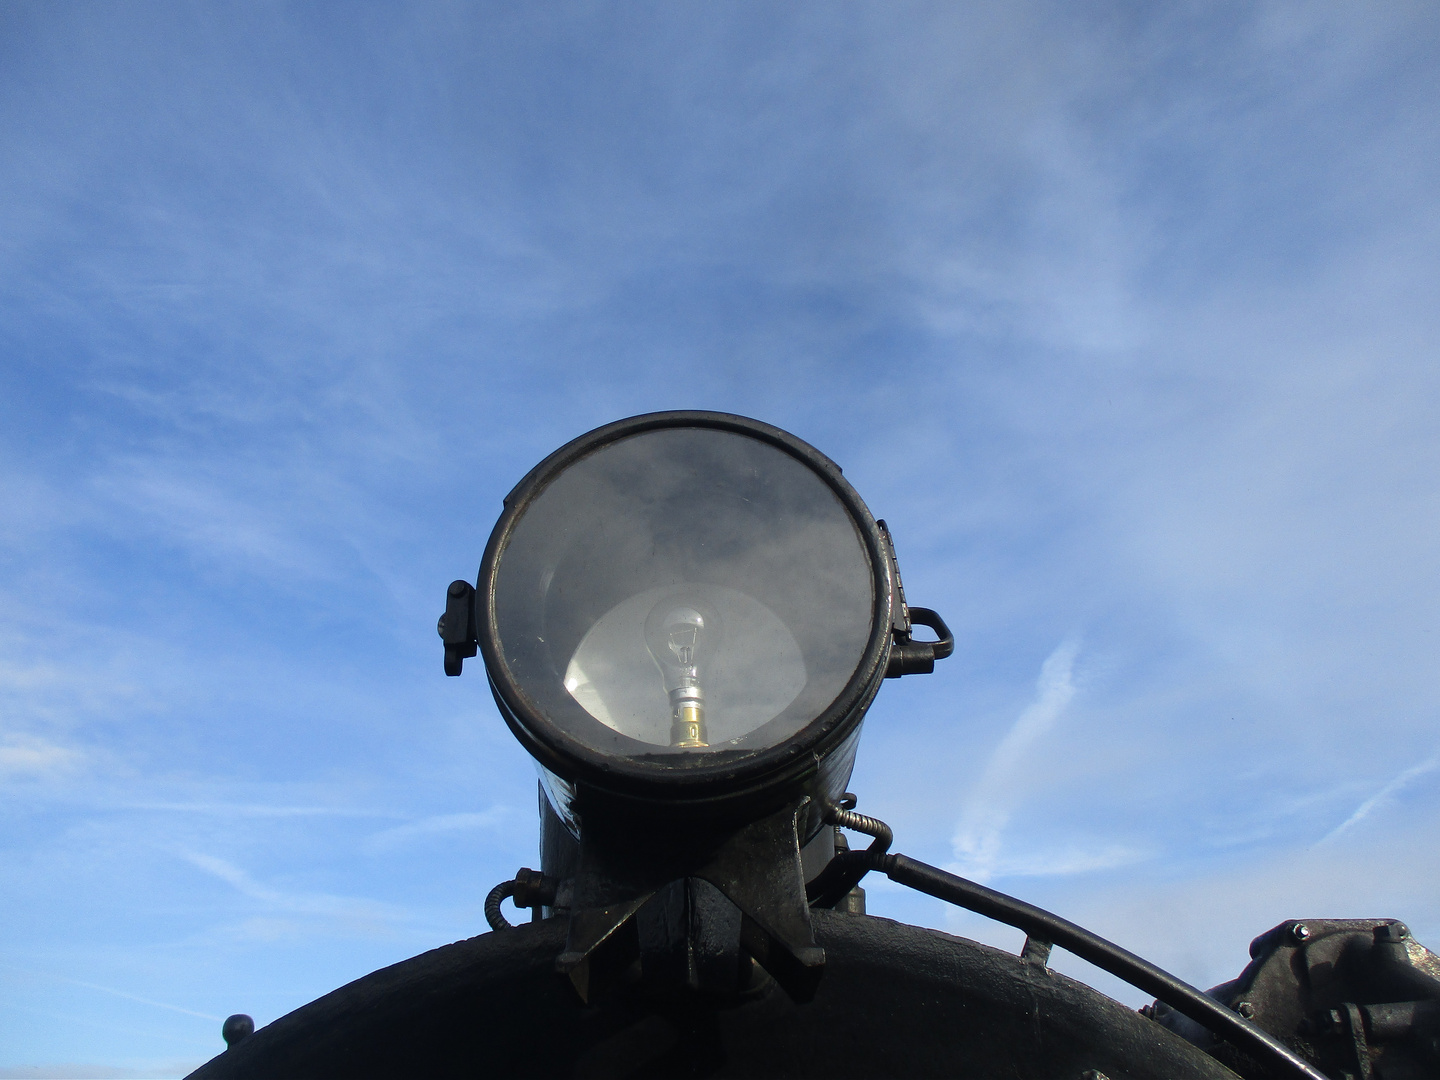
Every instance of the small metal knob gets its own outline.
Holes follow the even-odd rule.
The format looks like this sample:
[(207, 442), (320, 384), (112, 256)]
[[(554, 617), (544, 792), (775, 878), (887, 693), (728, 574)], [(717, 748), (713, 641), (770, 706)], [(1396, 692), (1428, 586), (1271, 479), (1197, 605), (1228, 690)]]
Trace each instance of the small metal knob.
[(253, 1019), (247, 1014), (235, 1014), (228, 1017), (224, 1022), (222, 1028), (222, 1036), (228, 1047), (232, 1047), (253, 1034), (255, 1027)]

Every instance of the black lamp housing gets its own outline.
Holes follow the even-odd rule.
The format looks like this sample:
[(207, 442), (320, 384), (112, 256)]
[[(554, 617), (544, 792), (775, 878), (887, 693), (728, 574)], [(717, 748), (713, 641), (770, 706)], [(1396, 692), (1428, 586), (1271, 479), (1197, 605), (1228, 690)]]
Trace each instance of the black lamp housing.
[[(825, 834), (830, 842), (808, 860), (823, 865), (835, 851), (829, 817), (844, 798), (864, 716), (884, 678), (929, 671), (954, 645), (937, 614), (907, 607), (890, 536), (830, 458), (780, 428), (732, 414), (686, 411), (640, 415), (593, 430), (551, 453), (512, 490), (486, 547), (476, 586), (452, 583), (440, 627), (449, 675), (479, 649), (499, 711), (541, 770), (546, 828), (544, 870), (557, 897), (545, 910), (571, 912), (570, 943), (560, 961), (584, 994), (591, 979), (586, 959), (668, 883), (698, 879), (722, 893), (749, 952), (800, 997), (811, 991), (823, 957), (810, 934), (802, 849)], [(917, 643), (911, 622), (933, 627), (940, 639)], [(696, 659), (711, 642), (718, 657)]]
[[(821, 800), (839, 800), (849, 776), (860, 724), (885, 675), (922, 670), (953, 647), (947, 630), (936, 644), (911, 641), (910, 620), (889, 535), (831, 459), (791, 434), (759, 421), (729, 414), (687, 411), (649, 414), (615, 422), (573, 440), (543, 460), (509, 493), (484, 555), (475, 592), (473, 625), (497, 706), (512, 731), (543, 769), (558, 812), (568, 820), (577, 788), (627, 801), (684, 806), (709, 818), (742, 817), (801, 789)], [(806, 692), (765, 727), (794, 727), (782, 738), (766, 738), (763, 730), (702, 754), (678, 754), (638, 744), (589, 716), (563, 689), (563, 666), (583, 633), (614, 599), (673, 573), (712, 539), (716, 507), (742, 520), (719, 540), (755, 546), (774, 537), (736, 534), (775, 527), (765, 517), (794, 511), (785, 498), (797, 493), (810, 502), (805, 529), (822, 534), (814, 519), (827, 511), (825, 541), (835, 549), (853, 542), (855, 579), (843, 584), (853, 593), (865, 590), (863, 640), (850, 642), (853, 664), (821, 702)], [(523, 536), (526, 520), (565, 475), (619, 446), (621, 456), (603, 478), (635, 486), (626, 508), (648, 519), (623, 523), (590, 518), (571, 523), (571, 535), (556, 536), (548, 528), (538, 540), (549, 550), (533, 551), (534, 538)], [(810, 581), (772, 581), (765, 597), (808, 653), (825, 650), (828, 627), (813, 625), (825, 606), (808, 593)], [(685, 444), (671, 448), (685, 458), (660, 462), (663, 477), (638, 473), (645, 438)], [(510, 576), (535, 578), (522, 584), (510, 627), (502, 625), (505, 566), (526, 560), (531, 564)], [(595, 594), (568, 603), (565, 619), (553, 619), (541, 581), (553, 592), (590, 587)], [(699, 569), (704, 576), (738, 578), (757, 564), (731, 551), (732, 558)], [(835, 536), (842, 515), (853, 531), (851, 537)], [(559, 506), (549, 516), (562, 520), (573, 510)], [(783, 484), (767, 473), (793, 469)], [(462, 605), (453, 622), (471, 623)], [(522, 633), (533, 640), (517, 646), (512, 638)], [(824, 492), (834, 505), (817, 507)]]

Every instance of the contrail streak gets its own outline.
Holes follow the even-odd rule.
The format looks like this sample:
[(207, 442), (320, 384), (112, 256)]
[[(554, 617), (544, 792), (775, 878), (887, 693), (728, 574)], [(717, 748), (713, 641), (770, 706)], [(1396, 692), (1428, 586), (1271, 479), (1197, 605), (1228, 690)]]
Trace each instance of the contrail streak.
[(1426, 761), (1404, 770), (1372, 796), (1364, 801), (1348, 818), (1318, 842), (1322, 844), (1328, 842), (1364, 819), (1380, 804), (1395, 794), (1416, 778), (1435, 769), (1440, 763), (1440, 758), (1432, 757)]
[(999, 857), (1001, 836), (1014, 807), (1014, 778), (1034, 744), (1055, 725), (1074, 695), (1072, 672), (1078, 645), (1068, 641), (1061, 644), (1044, 662), (1037, 683), (1036, 699), (1025, 708), (992, 754), (980, 779), (971, 794), (952, 841), (955, 857), (965, 875), (983, 882), (992, 876)]
[(98, 991), (131, 1001), (203, 1019), (220, 1022), (223, 1018), (136, 995), (114, 988), (55, 974), (31, 971), (7, 964), (0, 967), (24, 975), (49, 979), (68, 984)]

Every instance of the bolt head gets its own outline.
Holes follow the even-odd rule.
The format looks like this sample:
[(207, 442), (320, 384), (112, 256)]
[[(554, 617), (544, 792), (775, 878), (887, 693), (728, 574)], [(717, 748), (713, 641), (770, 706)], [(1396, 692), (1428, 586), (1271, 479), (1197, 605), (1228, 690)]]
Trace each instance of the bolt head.
[(1308, 940), (1312, 937), (1312, 931), (1305, 923), (1296, 923), (1291, 929), (1291, 934), (1297, 942), (1304, 942)]
[(1236, 1007), (1237, 1013), (1246, 1019), (1253, 1019), (1256, 1010), (1252, 1002), (1246, 1001), (1240, 1001)]

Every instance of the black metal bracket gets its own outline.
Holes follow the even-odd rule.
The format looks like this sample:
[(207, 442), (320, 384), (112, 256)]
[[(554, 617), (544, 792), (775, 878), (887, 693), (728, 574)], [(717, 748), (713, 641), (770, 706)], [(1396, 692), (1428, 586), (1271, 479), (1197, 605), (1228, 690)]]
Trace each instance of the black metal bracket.
[[(800, 849), (803, 823), (814, 808), (806, 797), (773, 814), (731, 832), (697, 853), (682, 846), (665, 852), (635, 841), (610, 843), (587, 824), (582, 833), (579, 870), (572, 884), (572, 903), (565, 949), (556, 959), (557, 970), (569, 976), (577, 991), (587, 1002), (619, 979), (641, 955), (645, 940), (656, 937), (651, 925), (664, 916), (637, 920), (636, 916), (654, 899), (662, 906), (675, 902), (659, 894), (675, 882), (692, 879), (711, 884), (738, 913), (738, 947), (742, 947), (797, 1002), (814, 996), (826, 958), (811, 929)], [(672, 922), (688, 935), (698, 926), (702, 933), (727, 923), (688, 886), (691, 906), (705, 921)], [(675, 950), (675, 943), (652, 942), (648, 951)]]
[(911, 606), (907, 609), (911, 623), (925, 626), (937, 632), (937, 640), (933, 642), (919, 642), (907, 637), (903, 640), (897, 637), (892, 647), (885, 678), (895, 678), (912, 674), (928, 674), (933, 672), (936, 661), (949, 657), (953, 653), (954, 645), (953, 634), (940, 616), (931, 609)]
[(663, 886), (635, 915), (643, 981), (665, 994), (681, 988), (713, 997), (732, 998), (753, 983), (753, 966), (741, 947), (744, 915), (714, 885), (700, 878), (688, 877)]
[[(897, 678), (905, 675), (933, 673), (935, 661), (949, 657), (954, 651), (954, 636), (940, 616), (932, 609), (911, 606), (907, 604), (892, 537), (885, 522), (876, 520), (890, 565), (895, 589), (891, 629), (893, 642), (885, 674), (885, 678)], [(938, 640), (931, 642), (914, 641), (913, 625), (925, 626), (935, 631)]]
[(475, 588), (465, 580), (456, 580), (448, 587), (445, 613), (439, 619), (437, 630), (444, 643), (444, 668), (446, 676), (459, 676), (463, 669), (463, 659), (477, 655), (478, 639), (474, 602), (476, 594)]

